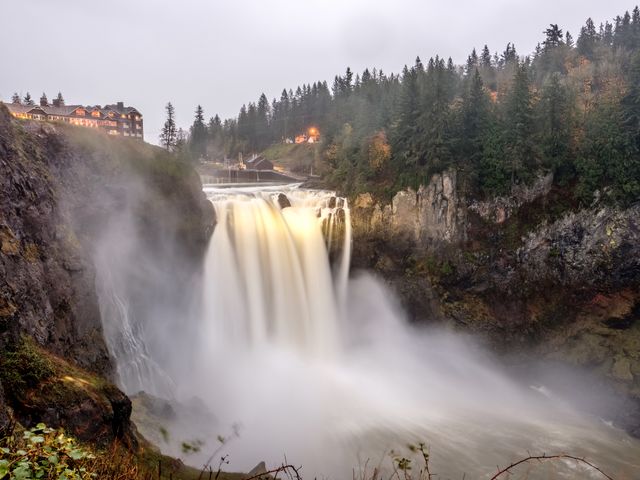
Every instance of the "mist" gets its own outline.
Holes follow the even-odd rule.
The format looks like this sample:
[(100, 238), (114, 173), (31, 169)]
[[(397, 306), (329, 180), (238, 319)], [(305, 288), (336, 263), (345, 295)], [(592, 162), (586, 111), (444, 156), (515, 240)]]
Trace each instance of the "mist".
[(502, 52), (508, 42), (514, 43), (521, 55), (531, 54), (548, 24), (557, 23), (576, 37), (588, 16), (603, 22), (634, 6), (621, 0), (605, 2), (596, 0), (555, 2), (546, 0), (536, 2), (499, 0), (476, 2), (468, 0), (445, 4), (433, 1), (401, 0), (393, 2), (354, 0), (347, 2), (332, 0), (317, 3), (288, 0), (246, 0), (231, 2), (188, 0), (177, 3), (164, 0), (89, 2), (78, 0), (3, 0), (0, 5), (0, 17), (4, 20), (0, 35), (0, 51), (4, 66), (0, 81), (0, 99), (8, 101), (14, 92), (39, 97), (44, 90), (51, 99), (61, 90), (68, 104), (105, 104), (123, 101), (144, 114), (146, 142), (156, 143), (164, 120), (164, 105), (170, 100), (176, 108), (178, 126), (189, 128), (196, 105), (202, 104), (208, 119), (217, 113), (223, 118), (236, 117), (241, 105), (256, 100), (263, 91), (269, 99), (279, 97), (282, 89), (323, 80), (331, 82), (335, 74), (342, 74), (348, 65), (356, 73), (372, 67), (399, 74), (404, 64), (412, 65), (417, 55), (425, 59), (437, 54), (462, 65), (470, 51), (488, 44), (492, 52)]
[[(226, 456), (225, 471), (249, 471), (262, 460), (270, 467), (286, 462), (302, 466), (305, 477), (344, 478), (375, 463), (384, 471), (394, 468), (388, 454), (393, 450), (411, 456), (405, 445), (424, 441), (431, 453), (431, 471), (454, 479), (466, 474), (479, 479), (494, 467), (527, 456), (527, 452), (567, 452), (592, 459), (615, 474), (637, 470), (639, 445), (610, 421), (619, 405), (613, 394), (591, 394), (589, 378), (572, 369), (555, 369), (550, 377), (546, 365), (527, 364), (525, 373), (508, 368), (475, 338), (448, 329), (410, 326), (392, 291), (368, 272), (352, 272), (348, 284), (341, 286), (339, 258), (332, 266), (324, 239), (330, 229), (347, 236), (342, 248), (351, 248), (342, 210), (349, 210), (345, 201), (330, 208), (333, 193), (274, 187), (227, 190), (207, 189), (216, 210), (217, 222), (203, 266), (194, 269), (174, 248), (172, 235), (149, 242), (132, 227), (133, 212), (126, 208), (105, 227), (105, 235), (96, 250), (98, 281), (105, 333), (120, 376), (120, 385), (132, 396), (142, 390), (158, 398), (172, 414), (161, 420), (167, 435), (159, 445), (164, 451), (200, 468), (215, 451), (214, 470), (219, 457)], [(576, 463), (561, 463), (537, 470), (532, 478), (545, 478), (549, 475), (592, 475)], [(184, 455), (184, 442), (203, 442), (199, 451)], [(280, 208), (279, 193), (285, 193), (292, 207)], [(571, 383), (571, 390), (559, 387)]]

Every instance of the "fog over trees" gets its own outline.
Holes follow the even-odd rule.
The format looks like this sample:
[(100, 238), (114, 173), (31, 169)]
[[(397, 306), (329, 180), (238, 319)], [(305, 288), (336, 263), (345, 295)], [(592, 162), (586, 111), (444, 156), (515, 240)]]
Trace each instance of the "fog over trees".
[(509, 42), (501, 52), (493, 52), (488, 45), (472, 50), (464, 66), (455, 65), (451, 59), (437, 56), (424, 63), (419, 57), (398, 75), (373, 68), (355, 74), (349, 67), (344, 74), (335, 76), (330, 86), (325, 80), (282, 90), (280, 97), (270, 102), (263, 93), (257, 101), (243, 105), (236, 118), (221, 120), (217, 114), (206, 124), (202, 107), (198, 106), (186, 147), (191, 158), (219, 159), (258, 152), (275, 143), (288, 142), (315, 126), (322, 134), (322, 172), (334, 187), (350, 192), (371, 191), (390, 193), (406, 186), (418, 186), (434, 173), (456, 166), (466, 187), (484, 195), (504, 194), (515, 184), (531, 181), (540, 172), (553, 171), (557, 183), (574, 186), (577, 197), (587, 204), (597, 190), (603, 189), (613, 201), (628, 203), (640, 198), (640, 9), (636, 9), (598, 25), (588, 18), (574, 42), (573, 35), (554, 23), (548, 26), (534, 53), (524, 56)]

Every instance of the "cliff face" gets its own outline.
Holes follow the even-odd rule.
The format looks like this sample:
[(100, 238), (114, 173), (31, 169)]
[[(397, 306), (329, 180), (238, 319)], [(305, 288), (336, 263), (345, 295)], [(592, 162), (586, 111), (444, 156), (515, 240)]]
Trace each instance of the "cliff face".
[(464, 240), (466, 236), (465, 226), (466, 212), (457, 194), (457, 177), (454, 170), (434, 175), (428, 186), (421, 186), (417, 192), (411, 189), (398, 192), (393, 198), (391, 205), (379, 205), (370, 194), (359, 195), (354, 204), (356, 228), (366, 234), (382, 229), (384, 234), (409, 241), (419, 247), (443, 242), (456, 243)]
[(0, 207), (0, 317), (4, 340), (15, 339), (21, 333), (26, 332), (42, 345), (47, 345), (53, 352), (76, 360), (79, 365), (103, 374), (109, 374), (111, 369), (107, 352), (102, 336), (97, 300), (93, 284), (95, 273), (90, 259), (71, 226), (68, 210), (59, 204), (61, 192), (55, 176), (58, 170), (57, 159), (49, 158), (43, 140), (16, 127), (5, 109), (0, 106), (0, 181), (2, 196)]
[[(529, 188), (516, 188), (509, 197), (481, 201), (464, 198), (456, 187), (455, 172), (444, 172), (416, 192), (410, 190), (397, 193), (390, 205), (380, 205), (369, 194), (361, 195), (353, 201), (354, 235), (354, 267), (376, 269), (399, 294), (414, 321), (444, 322), (481, 334), (500, 351), (522, 357), (546, 358), (586, 367), (606, 379), (609, 386), (640, 400), (640, 205), (619, 209), (601, 205), (581, 210), (561, 189), (552, 186), (552, 177), (541, 177)], [(640, 436), (640, 418), (638, 406), (629, 408), (633, 419), (619, 420)]]
[[(30, 424), (45, 419), (53, 426), (67, 426), (78, 436), (96, 439), (86, 422), (106, 424), (100, 440), (106, 440), (129, 430), (130, 401), (123, 394), (103, 380), (79, 382), (78, 386), (93, 386), (74, 389), (64, 378), (113, 379), (114, 369), (104, 339), (95, 281), (94, 246), (113, 216), (126, 208), (132, 210), (135, 227), (152, 252), (160, 252), (160, 240), (170, 236), (182, 238), (178, 248), (183, 258), (192, 258), (195, 266), (203, 252), (212, 219), (197, 174), (187, 166), (178, 163), (156, 148), (133, 141), (113, 139), (89, 130), (54, 124), (14, 121), (0, 103), (0, 334), (0, 378), (4, 387), (4, 399), (0, 389), (0, 423), (8, 418), (6, 406), (20, 422)], [(16, 383), (15, 366), (39, 362), (53, 367), (45, 369), (48, 374), (43, 376), (23, 371), (23, 376), (42, 380), (31, 384)], [(45, 386), (59, 384), (67, 388), (54, 388), (52, 392), (68, 391), (70, 397), (47, 399)], [(28, 400), (34, 388), (45, 397)]]

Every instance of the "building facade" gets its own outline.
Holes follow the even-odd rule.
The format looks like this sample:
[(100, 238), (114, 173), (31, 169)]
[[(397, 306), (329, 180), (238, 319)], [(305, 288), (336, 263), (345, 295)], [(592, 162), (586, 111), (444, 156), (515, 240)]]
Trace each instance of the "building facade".
[(46, 105), (27, 105), (20, 103), (9, 103), (5, 104), (13, 116), (17, 118), (47, 121), (58, 121), (84, 127), (100, 129), (110, 135), (134, 138), (140, 140), (144, 140), (143, 121), (142, 114), (133, 107), (125, 107), (122, 101), (112, 105), (100, 106), (64, 105), (60, 106)]

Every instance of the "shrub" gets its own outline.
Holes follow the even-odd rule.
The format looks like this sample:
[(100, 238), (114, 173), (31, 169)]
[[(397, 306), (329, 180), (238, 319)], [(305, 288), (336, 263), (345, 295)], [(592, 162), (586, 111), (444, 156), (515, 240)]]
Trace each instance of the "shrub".
[(48, 428), (41, 423), (35, 427), (23, 432), (22, 438), (8, 437), (0, 449), (0, 479), (43, 479), (54, 478), (60, 480), (82, 480), (96, 478), (96, 473), (90, 473), (86, 467), (86, 463), (96, 458), (90, 452), (79, 446), (73, 438), (66, 436), (63, 432)]
[(30, 337), (22, 337), (19, 341), (0, 354), (0, 380), (6, 392), (11, 394), (17, 397), (22, 395), (26, 389), (34, 387), (44, 380), (53, 376), (55, 372), (54, 367), (49, 359), (41, 354), (34, 342)]

